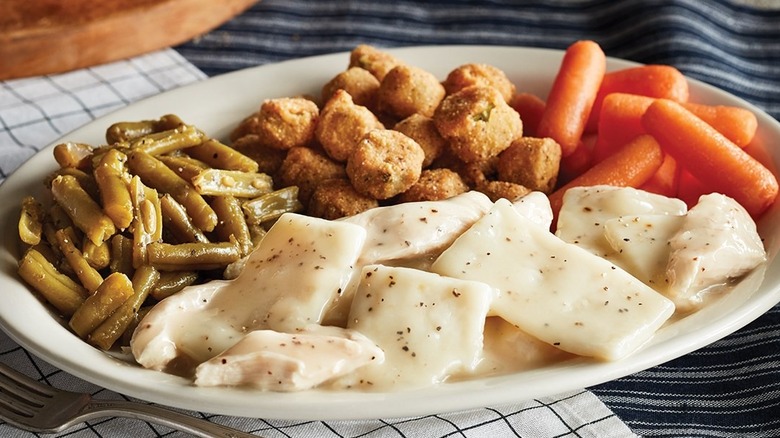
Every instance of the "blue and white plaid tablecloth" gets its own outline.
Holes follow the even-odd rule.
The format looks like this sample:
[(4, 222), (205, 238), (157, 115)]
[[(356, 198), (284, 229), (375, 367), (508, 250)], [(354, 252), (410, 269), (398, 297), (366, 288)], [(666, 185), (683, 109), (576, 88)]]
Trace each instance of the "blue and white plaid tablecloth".
[[(607, 55), (641, 62), (673, 64), (687, 75), (726, 90), (760, 107), (776, 119), (780, 118), (780, 2), (753, 0), (708, 1), (682, 0), (460, 1), (338, 1), (264, 0), (223, 26), (180, 46), (127, 60), (68, 73), (0, 82), (0, 178), (4, 179), (38, 150), (73, 129), (111, 111), (148, 96), (215, 75), (247, 67), (311, 55), (349, 50), (362, 43), (385, 47), (445, 44), (472, 44), (529, 46), (563, 49), (577, 39), (592, 39), (600, 43)], [(622, 437), (639, 435), (661, 437), (780, 437), (780, 307), (777, 306), (748, 326), (705, 348), (654, 368), (588, 389), (508, 406), (493, 406), (466, 412), (414, 418), (340, 422), (290, 421), (239, 418), (191, 413), (267, 437)], [(40, 380), (59, 387), (90, 392), (105, 399), (125, 397), (77, 379), (36, 358), (0, 332), (0, 360)], [(178, 436), (173, 431), (136, 421), (110, 418), (75, 427), (60, 435), (69, 437)], [(17, 437), (35, 436), (2, 424), (0, 436)]]

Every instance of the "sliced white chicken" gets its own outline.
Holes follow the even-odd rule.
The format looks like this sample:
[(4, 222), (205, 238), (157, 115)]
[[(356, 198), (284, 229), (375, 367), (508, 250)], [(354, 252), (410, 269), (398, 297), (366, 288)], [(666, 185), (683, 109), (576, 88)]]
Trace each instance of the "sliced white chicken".
[(701, 196), (699, 201), (688, 213), (680, 230), (670, 241), (671, 252), (667, 269), (667, 274), (669, 281), (668, 296), (674, 300), (679, 307), (687, 309), (694, 308), (701, 304), (703, 295), (708, 289), (725, 283), (746, 273), (755, 268), (766, 260), (766, 252), (753, 220), (744, 208), (733, 199), (724, 195), (715, 193)]
[(623, 216), (607, 220), (604, 225), (604, 235), (613, 251), (608, 258), (646, 284), (658, 291), (662, 291), (667, 287), (666, 276), (666, 270), (671, 249), (669, 241), (678, 231), (685, 220), (685, 216), (670, 215), (646, 214), (635, 216)]
[(195, 384), (199, 386), (248, 386), (271, 391), (298, 391), (312, 388), (334, 378), (342, 376), (370, 363), (380, 363), (385, 359), (382, 350), (366, 337), (354, 331), (340, 328), (311, 325), (295, 334), (282, 333), (270, 330), (251, 331), (232, 347), (215, 357), (199, 365), (196, 370)]
[(350, 223), (328, 221), (296, 214), (284, 214), (273, 226), (249, 258), (245, 268), (235, 280), (213, 282), (188, 288), (156, 305), (141, 322), (135, 332), (131, 344), (133, 355), (139, 363), (148, 368), (163, 369), (176, 358), (197, 364), (218, 354), (235, 344), (247, 332), (258, 329), (269, 329), (293, 333), (313, 323), (319, 323), (325, 311), (345, 288), (354, 271), (354, 266), (365, 239), (365, 229)]
[(177, 374), (188, 374), (201, 362), (210, 358), (239, 341), (244, 334), (243, 324), (235, 324), (231, 319), (239, 319), (239, 316), (228, 310), (229, 319), (221, 317), (222, 310), (211, 305), (215, 296), (223, 292), (232, 284), (228, 281), (215, 280), (201, 285), (187, 288), (155, 305), (140, 322), (133, 335), (131, 342), (131, 350), (136, 361), (146, 368), (167, 371), (175, 370)]
[(576, 354), (610, 360), (622, 358), (635, 350), (649, 339), (673, 313), (674, 306), (672, 302), (614, 264), (575, 245), (567, 243), (518, 214), (508, 201), (498, 200), (491, 211), (456, 240), (433, 264), (432, 271), (443, 275), (486, 283), (500, 291), (491, 308), (491, 313), (500, 316), (529, 334), (561, 349)]
[(370, 265), (363, 268), (360, 285), (352, 305), (348, 327), (365, 335), (381, 347), (385, 354), (385, 361), (381, 364), (371, 364), (361, 368), (338, 382), (338, 386), (359, 387), (378, 389), (425, 386), (441, 382), (451, 375), (472, 372), (478, 364), (482, 353), (484, 321), (495, 291), (484, 283), (449, 278), (409, 268)]
[(371, 209), (359, 214), (341, 219), (341, 221), (358, 225), (366, 229), (367, 237), (359, 262), (362, 265), (385, 262), (390, 260), (409, 259), (439, 251), (446, 247), (458, 236), (492, 207), (492, 203), (486, 195), (475, 191), (471, 191), (440, 201), (429, 201), (405, 203)]
[(537, 191), (533, 191), (513, 201), (513, 205), (518, 213), (543, 228), (549, 230), (552, 224), (553, 218), (553, 212), (548, 197), (544, 193)]
[(575, 187), (566, 191), (558, 218), (556, 235), (566, 242), (574, 243), (602, 257), (609, 257), (614, 251), (606, 240), (603, 229), (606, 222), (611, 219), (627, 215), (635, 216), (649, 214), (684, 215), (687, 210), (686, 204), (680, 200), (628, 187), (601, 186)]

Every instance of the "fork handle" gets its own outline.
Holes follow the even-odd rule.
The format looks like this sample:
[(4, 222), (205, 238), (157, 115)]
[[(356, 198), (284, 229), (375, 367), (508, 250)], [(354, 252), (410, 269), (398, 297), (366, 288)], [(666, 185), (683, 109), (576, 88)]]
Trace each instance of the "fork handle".
[(210, 438), (260, 438), (260, 437), (198, 418), (161, 407), (128, 401), (100, 400), (93, 399), (81, 412), (81, 417), (83, 421), (93, 418), (102, 417), (109, 414), (114, 416), (137, 419), (164, 426), (180, 431), (189, 433), (197, 437)]

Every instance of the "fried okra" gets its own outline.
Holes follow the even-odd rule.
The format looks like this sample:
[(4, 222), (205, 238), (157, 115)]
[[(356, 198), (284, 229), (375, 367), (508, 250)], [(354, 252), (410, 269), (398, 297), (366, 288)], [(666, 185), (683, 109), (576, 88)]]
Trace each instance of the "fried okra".
[(359, 67), (368, 71), (380, 81), (381, 81), (388, 72), (398, 65), (403, 63), (390, 54), (370, 45), (357, 45), (350, 53), (349, 67)]
[(310, 198), (307, 213), (312, 216), (318, 217), (331, 220), (354, 215), (378, 206), (378, 201), (371, 197), (358, 193), (348, 179), (334, 179), (324, 181), (317, 187)]
[(551, 138), (520, 137), (499, 155), (498, 166), (498, 179), (519, 184), (532, 190), (541, 191), (548, 194), (554, 190), (561, 161), (561, 146)]
[(494, 157), (478, 162), (466, 163), (459, 161), (453, 162), (447, 167), (459, 174), (464, 182), (471, 188), (475, 188), (490, 180), (494, 180), (497, 175), (497, 165), (498, 157)]
[(231, 142), (234, 142), (240, 138), (249, 135), (256, 135), (257, 129), (260, 122), (259, 111), (253, 113), (241, 120), (238, 124), (230, 133), (229, 138)]
[(471, 86), (446, 97), (434, 113), (433, 119), (440, 134), (448, 141), (451, 151), (461, 160), (468, 163), (482, 161), (497, 155), (509, 146), (514, 140), (522, 135), (522, 123), (517, 112), (509, 106), (498, 91), (494, 87)]
[(271, 147), (282, 150), (288, 150), (293, 147), (300, 146), (307, 146), (313, 139), (319, 116), (319, 109), (315, 103), (308, 99), (300, 97), (282, 98), (270, 99), (263, 102), (259, 111), (259, 122), (257, 134), (263, 143)]
[(462, 65), (451, 71), (443, 83), (443, 85), (448, 95), (453, 94), (465, 88), (472, 86), (490, 86), (496, 88), (501, 94), (506, 102), (510, 102), (514, 95), (516, 87), (508, 78), (504, 72), (498, 68), (492, 65), (476, 63)]
[(319, 115), (319, 109), (315, 103), (308, 99), (301, 97), (287, 97), (264, 100), (258, 111), (246, 118), (234, 129), (230, 136), (232, 142), (246, 135), (253, 134), (258, 136), (258, 140), (263, 144), (276, 149), (287, 150), (296, 146), (307, 146), (314, 138), (314, 133)]
[(320, 119), (315, 131), (316, 138), (330, 157), (336, 161), (343, 162), (349, 157), (362, 137), (371, 130), (384, 128), (384, 126), (368, 108), (355, 104), (349, 93), (342, 89), (337, 89), (333, 96), (325, 105), (320, 114)]
[(532, 191), (526, 187), (519, 184), (503, 181), (487, 181), (477, 187), (477, 191), (484, 193), (491, 201), (495, 202), (499, 199), (503, 198), (512, 201), (521, 198)]
[(423, 149), (425, 156), (423, 163), (423, 168), (427, 168), (440, 156), (447, 146), (447, 142), (438, 132), (432, 119), (421, 114), (414, 114), (395, 124), (393, 129), (402, 133), (415, 140)]
[(308, 205), (311, 195), (322, 181), (331, 179), (346, 178), (345, 169), (343, 165), (334, 161), (310, 148), (302, 147), (296, 147), (289, 150), (281, 166), (277, 175), (278, 188), (293, 186), (297, 186), (299, 190), (299, 200), (304, 206)]
[(396, 130), (378, 129), (367, 133), (359, 143), (354, 152), (347, 161), (346, 172), (355, 189), (362, 194), (380, 200), (388, 199), (409, 189), (420, 177), (425, 153), (417, 142)]
[(419, 179), (410, 189), (400, 194), (397, 199), (400, 202), (433, 201), (446, 199), (466, 192), (469, 188), (462, 179), (459, 174), (452, 170), (445, 168), (423, 170)]
[(349, 93), (356, 105), (361, 105), (373, 110), (376, 106), (376, 97), (380, 82), (376, 77), (367, 70), (359, 67), (351, 67), (340, 73), (323, 86), (322, 91), (322, 101), (327, 103), (338, 89), (342, 89)]
[(432, 73), (417, 67), (403, 64), (395, 67), (387, 73), (381, 82), (377, 94), (378, 106), (379, 110), (392, 116), (402, 119), (417, 113), (431, 117), (445, 95), (444, 88), (436, 77)]

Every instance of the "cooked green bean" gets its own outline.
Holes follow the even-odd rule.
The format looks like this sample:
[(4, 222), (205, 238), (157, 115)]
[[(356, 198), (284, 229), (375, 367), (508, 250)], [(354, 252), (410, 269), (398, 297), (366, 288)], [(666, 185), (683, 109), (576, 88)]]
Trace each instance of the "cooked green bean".
[(89, 168), (90, 159), (89, 158), (93, 151), (93, 147), (87, 144), (71, 142), (67, 142), (56, 145), (53, 150), (53, 155), (58, 164), (63, 168), (78, 168), (83, 170)]
[(74, 223), (93, 243), (98, 244), (109, 238), (117, 231), (112, 221), (95, 201), (79, 184), (77, 178), (63, 174), (53, 180), (51, 189), (54, 199), (65, 211)]
[(253, 173), (258, 171), (258, 163), (253, 159), (245, 155), (231, 147), (224, 144), (215, 139), (207, 139), (198, 145), (185, 150), (186, 153), (194, 158), (206, 163), (212, 167), (219, 169), (240, 171)]
[(83, 303), (74, 313), (69, 321), (69, 325), (73, 331), (81, 337), (84, 338), (102, 323), (134, 293), (133, 286), (129, 278), (124, 274), (117, 272), (111, 274), (103, 281), (95, 292), (83, 302)]
[(197, 227), (206, 232), (213, 231), (217, 221), (216, 213), (190, 183), (184, 180), (160, 161), (145, 152), (138, 150), (133, 150), (128, 157), (128, 163), (131, 173), (138, 175), (145, 184), (156, 189), (161, 192), (168, 193), (185, 208), (192, 221)]
[(197, 271), (168, 271), (160, 273), (160, 278), (150, 293), (152, 297), (159, 301), (180, 291), (185, 287), (190, 285), (196, 282), (200, 276)]
[(53, 203), (48, 210), (48, 214), (46, 220), (48, 222), (56, 229), (73, 228), (75, 231), (75, 225), (64, 209), (57, 203)]
[(159, 197), (156, 191), (148, 188), (144, 186), (139, 177), (136, 176), (132, 178), (130, 185), (130, 191), (132, 200), (133, 222), (133, 266), (137, 268), (147, 263), (147, 253), (146, 248), (149, 243), (162, 240), (162, 233), (163, 223)]
[(125, 121), (112, 124), (106, 131), (106, 139), (109, 144), (121, 142), (128, 142), (143, 136), (157, 132), (173, 129), (185, 124), (177, 115), (168, 114), (157, 120)]
[(255, 223), (251, 223), (247, 223), (251, 238), (254, 247), (258, 246), (267, 233), (266, 229), (263, 225)]
[(110, 241), (103, 241), (100, 245), (96, 245), (88, 239), (84, 239), (82, 243), (82, 254), (84, 258), (89, 264), (89, 265), (98, 270), (104, 269), (109, 266), (111, 258), (111, 248)]
[(45, 243), (49, 246), (56, 257), (56, 263), (59, 263), (63, 257), (63, 255), (59, 248), (56, 235), (57, 230), (63, 229), (68, 230), (68, 234), (73, 242), (80, 242), (84, 240), (89, 241), (89, 239), (82, 239), (82, 234), (76, 232), (76, 227), (61, 207), (57, 204), (53, 204), (49, 211), (49, 213), (42, 225), (43, 235), (43, 239), (42, 244)]
[(93, 344), (104, 350), (108, 350), (126, 331), (137, 320), (138, 312), (152, 289), (159, 279), (160, 275), (158, 271), (149, 265), (138, 268), (132, 277), (133, 295), (128, 299), (101, 324), (89, 334), (88, 341)]
[(159, 118), (156, 125), (156, 130), (161, 131), (172, 129), (176, 128), (180, 126), (185, 125), (184, 121), (178, 116), (174, 114), (166, 114)]
[(129, 346), (132, 340), (133, 333), (141, 321), (146, 315), (154, 306), (152, 305), (143, 306), (136, 312), (134, 317), (130, 319), (130, 323), (129, 323), (120, 337), (114, 343), (118, 342), (123, 346)]
[(237, 242), (232, 242), (167, 244), (163, 243), (150, 243), (147, 248), (149, 263), (157, 269), (162, 271), (185, 270), (203, 270), (220, 269), (238, 260), (241, 256)]
[(210, 167), (206, 164), (186, 155), (161, 155), (156, 157), (183, 179), (187, 181), (190, 181), (202, 171)]
[(243, 207), (248, 223), (253, 224), (259, 224), (276, 219), (286, 212), (297, 212), (302, 210), (303, 206), (298, 199), (298, 190), (297, 186), (289, 186), (258, 197), (244, 203)]
[(103, 210), (112, 220), (117, 229), (126, 229), (133, 220), (133, 210), (127, 183), (129, 176), (126, 171), (125, 166), (127, 159), (126, 155), (116, 149), (111, 149), (103, 155), (98, 165), (93, 171), (94, 177), (97, 184), (102, 202)]
[(152, 155), (158, 155), (177, 150), (189, 148), (200, 144), (204, 139), (204, 134), (193, 126), (187, 125), (183, 125), (172, 129), (151, 133), (135, 139), (129, 142), (129, 148), (136, 150), (142, 150)]
[(217, 214), (219, 221), (214, 231), (219, 238), (224, 241), (229, 241), (232, 235), (238, 243), (242, 256), (246, 256), (252, 251), (254, 247), (241, 204), (237, 198), (230, 196), (218, 196), (213, 199), (211, 203), (212, 207)]
[(108, 144), (112, 144), (131, 141), (137, 138), (156, 132), (156, 120), (141, 120), (143, 121), (122, 122), (118, 122), (111, 125), (106, 131), (106, 140)]
[(111, 239), (111, 251), (110, 270), (113, 272), (121, 272), (129, 276), (132, 276), (135, 270), (133, 262), (133, 239), (132, 239), (121, 234), (116, 234)]
[(55, 257), (53, 263), (58, 262), (63, 258), (63, 255), (59, 249), (57, 242), (56, 236), (57, 228), (49, 221), (45, 221), (42, 226), (42, 234), (43, 238), (41, 243), (35, 246), (45, 246), (50, 248)]
[(45, 185), (50, 189), (52, 181), (58, 176), (67, 175), (75, 177), (78, 181), (81, 187), (94, 199), (99, 199), (99, 190), (93, 176), (91, 174), (79, 169), (67, 167), (68, 168), (61, 168), (50, 174), (45, 181)]
[(194, 226), (185, 209), (172, 196), (165, 194), (160, 199), (161, 208), (163, 215), (163, 227), (180, 243), (192, 243), (196, 242), (205, 243), (209, 242), (208, 237), (198, 228)]
[(39, 244), (33, 246), (28, 249), (33, 249), (37, 251), (41, 255), (50, 263), (54, 266), (61, 262), (62, 258), (62, 254), (58, 253), (55, 253), (54, 249), (48, 243), (43, 241)]
[(85, 288), (57, 270), (41, 253), (34, 249), (29, 249), (21, 259), (18, 269), (18, 273), (25, 282), (38, 292), (64, 316), (69, 317), (80, 307), (88, 293)]
[(216, 169), (210, 168), (199, 173), (196, 177), (192, 179), (192, 183), (198, 192), (203, 195), (220, 196), (232, 196), (244, 198), (254, 198), (270, 192), (272, 189), (272, 181), (270, 176), (260, 173), (246, 172)]
[(57, 230), (55, 235), (57, 240), (58, 246), (65, 259), (83, 286), (91, 293), (95, 292), (103, 281), (103, 278), (99, 272), (89, 264), (83, 256), (81, 251), (77, 248), (72, 239), (68, 228)]
[(43, 222), (45, 215), (42, 205), (32, 196), (27, 196), (22, 199), (21, 211), (18, 226), (18, 231), (20, 238), (25, 244), (32, 245), (40, 244), (43, 227)]

